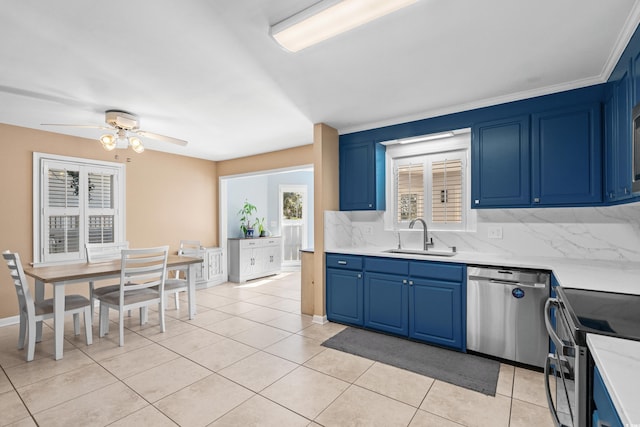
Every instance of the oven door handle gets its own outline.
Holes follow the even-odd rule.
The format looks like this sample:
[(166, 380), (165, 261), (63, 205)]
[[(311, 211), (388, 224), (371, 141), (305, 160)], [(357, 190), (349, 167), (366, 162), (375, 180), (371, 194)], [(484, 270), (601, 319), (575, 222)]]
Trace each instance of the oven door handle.
[(555, 427), (568, 427), (561, 423), (558, 416), (557, 410), (553, 402), (551, 391), (550, 382), (549, 376), (551, 372), (551, 363), (554, 362), (557, 366), (559, 362), (555, 355), (552, 353), (547, 354), (546, 362), (544, 368), (545, 394), (547, 398), (548, 406), (552, 416)]
[(545, 313), (544, 318), (546, 328), (549, 336), (554, 343), (556, 347), (558, 354), (565, 355), (565, 345), (555, 331), (552, 324), (551, 315), (551, 309), (553, 305), (559, 311), (560, 307), (558, 300), (555, 298), (548, 298), (545, 303), (544, 310)]

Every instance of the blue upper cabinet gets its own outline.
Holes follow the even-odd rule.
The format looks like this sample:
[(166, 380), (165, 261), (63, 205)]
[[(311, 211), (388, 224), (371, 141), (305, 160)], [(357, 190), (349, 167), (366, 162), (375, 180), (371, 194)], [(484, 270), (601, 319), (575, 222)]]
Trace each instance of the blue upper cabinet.
[(385, 146), (373, 141), (364, 141), (366, 142), (341, 143), (339, 149), (340, 210), (346, 211), (355, 210), (385, 210)]
[(564, 107), (502, 120), (478, 123), (472, 127), (472, 208), (515, 208), (520, 207), (597, 205), (602, 203), (602, 147), (600, 102)]
[(533, 114), (532, 121), (532, 205), (592, 205), (602, 202), (602, 152), (600, 103), (590, 105), (565, 108)]
[(529, 115), (481, 123), (472, 128), (472, 208), (511, 206), (525, 206), (530, 204), (530, 152)]
[(605, 201), (612, 202), (628, 199), (632, 196), (631, 186), (632, 182), (631, 162), (632, 156), (631, 112), (632, 104), (632, 84), (636, 79), (631, 79), (631, 71), (632, 65), (636, 61), (629, 61), (617, 80), (610, 83), (609, 97), (605, 102), (605, 127), (606, 169), (605, 182), (606, 188)]

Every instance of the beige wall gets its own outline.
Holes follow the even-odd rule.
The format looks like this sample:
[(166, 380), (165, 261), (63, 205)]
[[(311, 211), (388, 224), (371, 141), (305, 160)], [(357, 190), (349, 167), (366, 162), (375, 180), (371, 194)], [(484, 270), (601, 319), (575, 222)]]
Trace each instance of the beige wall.
[[(32, 202), (32, 152), (38, 152), (115, 162), (114, 155), (119, 154), (121, 163), (128, 156), (133, 160), (126, 164), (126, 237), (132, 247), (140, 247), (164, 244), (169, 244), (172, 251), (176, 251), (181, 239), (199, 239), (203, 245), (218, 246), (218, 190), (216, 162), (174, 155), (148, 150), (139, 155), (130, 150), (104, 151), (97, 141), (0, 124), (0, 193), (3, 202), (0, 226), (0, 252), (8, 249), (19, 252), (24, 263), (31, 262), (33, 257)], [(6, 269), (3, 265), (0, 269), (0, 319), (17, 314), (16, 295)], [(85, 292), (86, 287), (82, 287), (78, 292)]]
[(314, 215), (315, 219), (314, 230), (314, 277), (313, 281), (314, 291), (314, 320), (318, 320), (326, 315), (325, 293), (324, 224), (324, 210), (339, 210), (339, 159), (338, 155), (339, 137), (337, 130), (324, 124), (314, 124), (314, 130)]
[[(0, 229), (0, 252), (8, 249), (19, 252), (24, 263), (30, 263), (33, 257), (32, 192), (32, 152), (38, 152), (106, 161), (126, 162), (126, 238), (132, 247), (139, 247), (168, 244), (176, 252), (180, 239), (198, 239), (206, 246), (219, 246), (218, 221), (218, 177), (314, 164), (313, 144), (227, 161), (215, 162), (148, 150), (141, 154), (128, 150), (104, 151), (97, 141), (8, 125), (0, 124), (0, 192), (3, 202)], [(17, 314), (16, 295), (4, 265), (0, 270), (0, 320)], [(70, 291), (86, 293), (86, 285), (75, 285)], [(120, 160), (114, 160), (115, 153), (120, 156)], [(125, 157), (129, 157), (133, 160), (127, 163)]]
[(218, 162), (218, 176), (222, 177), (254, 172), (281, 169), (298, 166), (309, 165), (314, 163), (314, 158), (313, 145), (310, 144), (289, 149), (270, 152), (262, 154)]

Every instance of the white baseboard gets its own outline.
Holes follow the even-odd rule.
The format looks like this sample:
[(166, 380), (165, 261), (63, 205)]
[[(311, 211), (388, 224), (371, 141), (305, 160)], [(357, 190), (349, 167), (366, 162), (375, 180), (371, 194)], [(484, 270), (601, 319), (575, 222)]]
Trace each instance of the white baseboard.
[(16, 324), (19, 324), (19, 316), (18, 315), (4, 318), (0, 318), (0, 327), (8, 326)]
[(321, 325), (326, 323), (328, 322), (326, 314), (325, 316), (313, 315), (312, 323), (321, 324)]

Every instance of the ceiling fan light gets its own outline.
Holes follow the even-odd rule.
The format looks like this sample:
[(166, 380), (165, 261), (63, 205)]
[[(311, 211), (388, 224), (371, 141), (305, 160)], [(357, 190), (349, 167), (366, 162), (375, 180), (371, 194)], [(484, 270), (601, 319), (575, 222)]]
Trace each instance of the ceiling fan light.
[(140, 139), (136, 137), (130, 137), (129, 139), (129, 143), (133, 150), (137, 153), (141, 153), (144, 151), (144, 147)]
[(110, 151), (112, 151), (116, 146), (116, 139), (114, 135), (110, 134), (106, 134), (101, 136), (99, 140), (105, 150)]
[(102, 135), (99, 140), (103, 145), (110, 144), (115, 142), (115, 136), (111, 134), (104, 134), (106, 135)]

